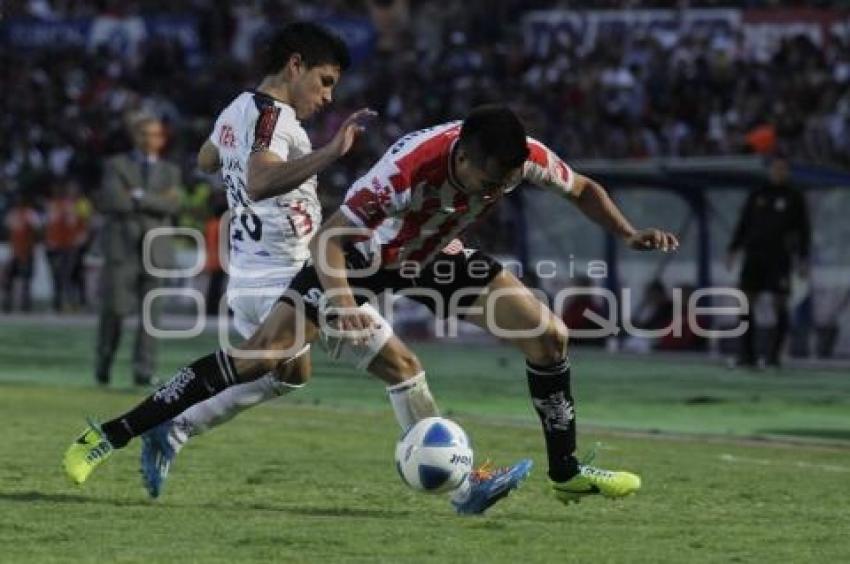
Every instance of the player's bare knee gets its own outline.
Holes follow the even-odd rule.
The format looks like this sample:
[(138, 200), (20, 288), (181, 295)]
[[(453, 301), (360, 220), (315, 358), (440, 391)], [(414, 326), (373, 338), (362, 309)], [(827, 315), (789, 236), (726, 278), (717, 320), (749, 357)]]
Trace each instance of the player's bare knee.
[(376, 356), (368, 366), (368, 371), (377, 376), (390, 385), (398, 384), (416, 376), (423, 372), (423, 368), (418, 358), (415, 354), (404, 347), (387, 346), (382, 350), (380, 355)]
[(528, 356), (530, 361), (536, 364), (545, 365), (553, 364), (563, 360), (567, 352), (568, 334), (568, 330), (562, 321), (553, 317), (545, 331), (537, 340), (536, 345)]
[(273, 355), (275, 354), (279, 357), (292, 358), (296, 356), (300, 349), (304, 346), (303, 336), (300, 341), (295, 333), (287, 330), (273, 334), (259, 340), (259, 345), (258, 350), (269, 353)]
[(294, 386), (300, 386), (306, 384), (309, 380), (311, 376), (310, 368), (301, 366), (297, 361), (286, 359), (284, 360), (278, 360), (275, 366), (274, 371), (275, 378), (279, 381)]
[[(236, 348), (236, 357), (241, 358), (239, 364), (248, 376), (245, 380), (253, 380), (259, 370), (261, 375), (269, 372), (277, 372), (281, 362), (290, 359), (286, 351), (293, 349), (294, 340), (286, 335), (271, 335), (267, 333), (258, 332)], [(246, 354), (239, 354), (240, 350)]]
[(242, 383), (252, 381), (273, 369), (275, 365), (274, 359), (258, 358), (251, 356), (244, 356), (239, 354), (238, 349), (233, 353), (233, 360), (237, 375), (237, 380)]
[(264, 355), (251, 360), (252, 364), (250, 371), (251, 379), (255, 379), (260, 376), (269, 372), (274, 371), (279, 360), (269, 355)]

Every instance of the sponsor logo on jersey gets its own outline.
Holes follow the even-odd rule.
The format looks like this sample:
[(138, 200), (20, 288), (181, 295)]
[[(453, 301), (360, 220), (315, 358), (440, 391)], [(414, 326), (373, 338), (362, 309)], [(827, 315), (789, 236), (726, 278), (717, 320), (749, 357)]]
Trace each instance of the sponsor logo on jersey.
[(390, 187), (382, 184), (377, 177), (373, 177), (372, 181), (372, 185), (380, 206), (388, 209), (391, 204), (391, 200)]
[(219, 135), (218, 143), (220, 147), (229, 148), (234, 148), (236, 143), (236, 137), (234, 129), (231, 125), (224, 124), (221, 129)]

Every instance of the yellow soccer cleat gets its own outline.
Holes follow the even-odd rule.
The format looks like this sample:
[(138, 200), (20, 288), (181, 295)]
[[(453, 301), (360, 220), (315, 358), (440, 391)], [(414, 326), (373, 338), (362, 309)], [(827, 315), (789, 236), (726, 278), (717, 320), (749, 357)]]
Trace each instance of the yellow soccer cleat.
[(558, 482), (550, 481), (555, 497), (565, 504), (576, 503), (586, 496), (595, 495), (601, 495), (607, 498), (618, 498), (627, 496), (637, 491), (641, 485), (640, 476), (624, 471), (608, 471), (584, 464), (580, 464), (578, 474), (566, 482)]
[(96, 422), (88, 419), (88, 427), (72, 445), (66, 451), (63, 460), (63, 467), (69, 478), (76, 484), (81, 484), (87, 479), (94, 469), (108, 458), (112, 453), (114, 449)]

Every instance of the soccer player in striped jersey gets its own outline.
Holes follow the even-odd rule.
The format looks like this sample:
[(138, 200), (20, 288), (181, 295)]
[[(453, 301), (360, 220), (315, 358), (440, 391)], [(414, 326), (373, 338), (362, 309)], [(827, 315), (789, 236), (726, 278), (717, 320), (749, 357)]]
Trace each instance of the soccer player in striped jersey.
[[(376, 330), (375, 320), (358, 307), (365, 299), (383, 292), (396, 292), (428, 305), (438, 316), (453, 316), (477, 325), (513, 343), (527, 359), (526, 371), (532, 403), (540, 418), (549, 464), (549, 476), (554, 495), (566, 504), (598, 493), (606, 497), (625, 497), (640, 488), (640, 477), (628, 472), (603, 470), (576, 460), (575, 408), (570, 385), (571, 369), (567, 353), (567, 330), (559, 319), (496, 260), (475, 249), (458, 248), (448, 244), (522, 182), (534, 183), (573, 202), (586, 216), (617, 235), (633, 249), (672, 251), (679, 246), (675, 235), (661, 229), (634, 229), (599, 184), (577, 173), (541, 143), (528, 137), (516, 114), (503, 106), (487, 106), (474, 109), (464, 120), (419, 131), (399, 139), (364, 177), (353, 183), (340, 210), (325, 223), (310, 244), (314, 264), (306, 265), (295, 277), (278, 304), (248, 341), (228, 351), (220, 350), (185, 366), (169, 383), (129, 412), (104, 424), (97, 437), (71, 446), (68, 454), (75, 463), (69, 471), (80, 482), (116, 448), (186, 408), (236, 383), (254, 380), (277, 365), (275, 358), (244, 354), (249, 351), (296, 351), (323, 331), (335, 330), (355, 343), (367, 341)], [(390, 401), (403, 428), (436, 411), (420, 362), (407, 348), (384, 346), (370, 365), (370, 370), (389, 384)], [(529, 468), (525, 462), (493, 475), (472, 476), (454, 497), (453, 504), (459, 513), (480, 513), (514, 488)]]

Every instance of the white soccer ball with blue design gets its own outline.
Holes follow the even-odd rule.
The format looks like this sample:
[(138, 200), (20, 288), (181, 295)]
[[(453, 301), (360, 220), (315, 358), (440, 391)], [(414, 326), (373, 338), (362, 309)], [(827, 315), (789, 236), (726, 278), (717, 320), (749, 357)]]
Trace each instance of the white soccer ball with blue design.
[(404, 482), (414, 489), (430, 493), (440, 493), (450, 491), (458, 487), (473, 469), (473, 452), (468, 438), (465, 432), (456, 422), (440, 417), (429, 417), (414, 424), (402, 437), (397, 444), (395, 455), (396, 468)]

